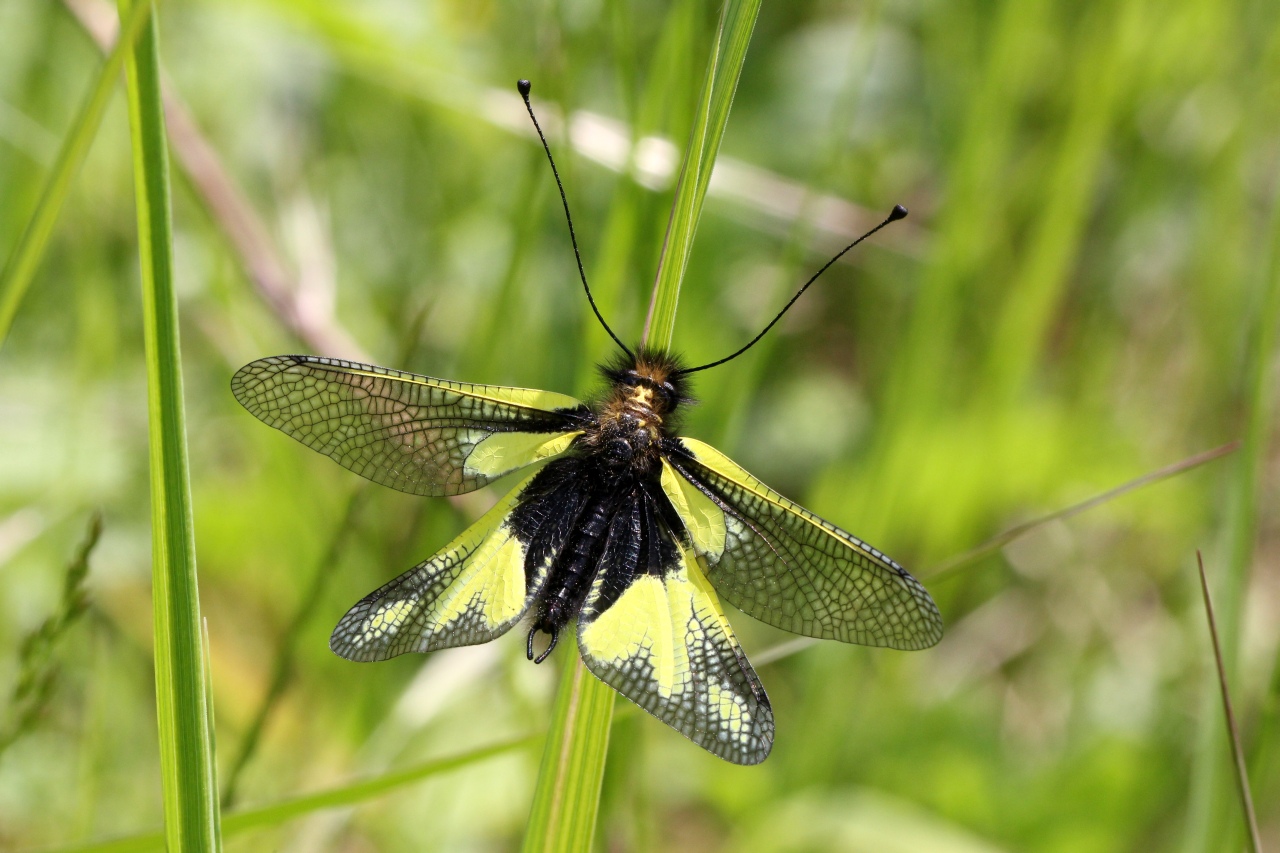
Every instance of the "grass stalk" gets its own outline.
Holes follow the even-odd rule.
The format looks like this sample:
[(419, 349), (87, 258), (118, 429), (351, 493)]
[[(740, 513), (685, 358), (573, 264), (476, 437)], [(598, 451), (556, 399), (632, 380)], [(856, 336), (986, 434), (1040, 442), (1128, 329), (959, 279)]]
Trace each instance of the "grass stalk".
[[(128, 97), (138, 222), (148, 394), (152, 520), (152, 572), (155, 645), (154, 654), (166, 839), (169, 850), (189, 852), (220, 850), (219, 812), (215, 776), (216, 769), (199, 601), (187, 451), (177, 305), (173, 273), (172, 208), (158, 54), (158, 29), (154, 15), (149, 16), (126, 60)], [(129, 0), (119, 0), (122, 19), (137, 11)]]
[[(566, 666), (552, 713), (552, 726), (543, 755), (523, 847), (526, 853), (590, 849), (593, 841), (613, 715), (614, 691), (587, 672), (579, 656), (572, 654)], [(760, 0), (725, 0), (708, 62), (697, 112), (676, 191), (644, 333), (644, 345), (665, 350), (671, 344), (681, 283), (688, 261), (707, 188), (759, 10)]]
[(121, 31), (124, 35), (109, 54), (63, 142), (31, 218), (0, 275), (0, 349), (2, 349), (18, 310), (38, 269), (48, 242), (71, 185), (95, 138), (103, 115), (126, 57), (149, 18), (150, 3), (137, 3), (122, 19)]
[(687, 145), (669, 220), (644, 333), (646, 346), (663, 349), (670, 347), (682, 281), (687, 267), (711, 175), (720, 146), (760, 6), (760, 0), (725, 0), (704, 80), (693, 127)]
[(1243, 749), (1231, 701), (1228, 679), (1224, 664), (1209, 586), (1201, 552), (1197, 549), (1197, 561), (1199, 577), (1209, 631), (1212, 643), (1228, 734), (1236, 772), (1236, 780), (1244, 817), (1253, 853), (1261, 853), (1262, 849), (1257, 820), (1249, 784)]
[(1028, 533), (1048, 523), (1073, 517), (1131, 492), (1176, 476), (1233, 453), (1240, 448), (1240, 441), (1233, 441), (1153, 471), (1075, 504), (1017, 525), (1002, 532), (969, 550), (943, 561), (924, 574), (931, 583), (952, 576)]
[(526, 853), (549, 851), (589, 850), (594, 834), (614, 708), (615, 691), (587, 672), (579, 654), (569, 654), (556, 699), (522, 849)]
[[(227, 811), (222, 821), (222, 834), (229, 836), (252, 830), (272, 827), (326, 809), (350, 807), (422, 780), (508, 753), (536, 743), (542, 736), (537, 733), (490, 744), (453, 755), (427, 761), (366, 779), (360, 779), (328, 789), (299, 795), (265, 805), (248, 807)], [(47, 853), (146, 853), (165, 849), (166, 834), (157, 830), (114, 839), (59, 847)]]

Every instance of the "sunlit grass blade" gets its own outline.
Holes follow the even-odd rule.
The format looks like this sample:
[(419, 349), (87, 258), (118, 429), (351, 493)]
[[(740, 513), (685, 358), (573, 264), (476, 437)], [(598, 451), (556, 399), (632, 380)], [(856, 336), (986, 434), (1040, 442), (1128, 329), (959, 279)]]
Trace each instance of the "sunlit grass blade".
[(585, 850), (590, 848), (594, 832), (613, 716), (615, 692), (590, 674), (574, 649), (567, 661), (555, 703), (522, 849), (527, 852)]
[(1231, 701), (1227, 675), (1223, 661), (1220, 641), (1215, 618), (1211, 595), (1201, 552), (1197, 549), (1197, 563), (1200, 583), (1213, 650), (1227, 728), (1236, 774), (1237, 787), (1253, 853), (1261, 853), (1261, 842), (1239, 733)]
[[(210, 851), (220, 850), (214, 749), (199, 603), (185, 423), (177, 305), (173, 276), (172, 211), (158, 52), (158, 27), (150, 15), (126, 61), (142, 284), (149, 415), (155, 674), (166, 836), (169, 850)], [(120, 0), (122, 17), (131, 11), (129, 0)]]
[[(587, 673), (579, 657), (571, 654), (553, 710), (551, 733), (544, 751), (523, 848), (526, 852), (588, 849), (594, 836), (614, 703), (614, 691)], [(681, 283), (696, 230), (707, 186), (728, 117), (759, 8), (759, 0), (729, 0), (724, 5), (702, 85), (702, 94), (682, 167), (645, 330), (645, 346), (663, 349), (670, 347)]]
[[(350, 807), (436, 775), (471, 766), (490, 758), (516, 751), (539, 741), (543, 735), (535, 734), (506, 740), (445, 757), (431, 760), (366, 779), (362, 779), (317, 792), (303, 794), (270, 804), (230, 810), (223, 816), (221, 826), (223, 835), (229, 836), (251, 830), (271, 827), (325, 809)], [(165, 849), (165, 834), (159, 830), (114, 839), (60, 847), (47, 853), (141, 853)]]
[(127, 54), (149, 17), (150, 3), (139, 3), (124, 17), (121, 29), (123, 36), (105, 61), (76, 118), (64, 139), (32, 216), (0, 275), (0, 349), (4, 345), (16, 314), (41, 262), (47, 244), (71, 185), (93, 142)]
[(706, 193), (760, 6), (759, 0), (730, 0), (724, 4), (693, 126), (687, 145), (671, 212), (645, 331), (646, 345), (667, 349), (671, 341), (681, 285), (691, 252)]

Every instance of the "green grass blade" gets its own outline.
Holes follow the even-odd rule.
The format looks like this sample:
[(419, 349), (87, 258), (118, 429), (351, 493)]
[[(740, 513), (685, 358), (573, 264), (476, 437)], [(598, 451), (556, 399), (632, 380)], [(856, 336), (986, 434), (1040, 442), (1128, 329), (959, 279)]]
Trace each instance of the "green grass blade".
[(760, 0), (729, 0), (724, 5), (712, 50), (693, 128), (689, 139), (670, 217), (645, 331), (646, 345), (666, 349), (671, 342), (681, 285), (691, 252), (714, 163), (721, 143), (760, 5)]
[[(160, 86), (157, 25), (150, 15), (126, 61), (138, 222), (148, 383), (156, 688), (166, 834), (170, 851), (214, 851), (220, 849), (214, 750), (197, 584), (194, 537), (187, 453), (177, 306), (173, 277), (172, 216), (168, 158)], [(130, 0), (120, 0), (122, 17), (130, 13)]]
[(544, 751), (522, 851), (528, 852), (589, 850), (594, 833), (614, 707), (615, 692), (587, 671), (575, 649), (568, 659), (554, 707), (549, 736)]
[[(263, 805), (228, 811), (222, 821), (222, 833), (228, 836), (255, 829), (271, 827), (324, 809), (350, 807), (420, 781), (534, 744), (541, 739), (540, 733), (506, 740), (445, 757), (431, 760), (373, 777)], [(152, 831), (120, 838), (59, 847), (47, 853), (144, 853), (165, 849), (165, 834), (161, 831)]]
[[(552, 725), (540, 768), (523, 849), (526, 853), (590, 849), (592, 845), (613, 715), (614, 691), (590, 675), (575, 653), (566, 668), (553, 710)], [(664, 349), (670, 346), (682, 278), (685, 271), (715, 158), (718, 152), (760, 4), (758, 0), (726, 1), (704, 79), (702, 94), (676, 192), (645, 333), (645, 345)]]
[(125, 58), (149, 16), (150, 4), (142, 3), (135, 6), (123, 20), (121, 28), (122, 37), (101, 68), (98, 76), (65, 138), (30, 220), (0, 275), (0, 349), (4, 345), (16, 314), (40, 264), (47, 244), (72, 182), (92, 145)]

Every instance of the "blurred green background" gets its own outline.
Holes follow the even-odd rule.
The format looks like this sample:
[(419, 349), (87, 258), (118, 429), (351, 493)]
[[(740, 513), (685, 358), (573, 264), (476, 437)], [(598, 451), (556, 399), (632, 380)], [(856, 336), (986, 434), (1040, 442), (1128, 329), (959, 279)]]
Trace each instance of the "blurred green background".
[[(1242, 849), (1243, 836), (1193, 555), (1205, 549), (1264, 837), (1280, 847), (1280, 528), (1269, 404), (1280, 247), (1280, 5), (1264, 0), (891, 0), (768, 2), (761, 11), (682, 295), (676, 347), (699, 364), (743, 344), (834, 251), (901, 201), (913, 214), (834, 267), (763, 344), (738, 361), (700, 376), (685, 432), (718, 445), (771, 485), (892, 554), (931, 587), (948, 625), (940, 647), (913, 654), (821, 643), (759, 667), (778, 716), (775, 752), (761, 768), (733, 768), (639, 714), (615, 725), (598, 831), (602, 851), (1198, 851)], [(582, 297), (552, 180), (513, 87), (527, 76), (556, 150), (601, 308), (626, 340), (639, 339), (682, 149), (716, 22), (714, 3), (598, 0), (195, 0), (160, 5), (161, 56), (201, 138), (175, 139), (176, 244), (201, 591), (208, 626), (220, 767), (233, 811), (544, 729), (556, 671), (526, 664), (520, 639), (373, 665), (351, 665), (327, 651), (327, 634), (349, 604), (442, 546), (496, 496), (424, 501), (373, 486), (255, 421), (231, 399), (230, 373), (258, 356), (296, 351), (352, 356), (445, 378), (590, 393), (608, 344)], [(143, 832), (162, 820), (152, 675), (146, 401), (131, 164), (123, 98), (117, 94), (62, 213), (41, 269), (0, 354), (0, 702), (31, 668), (19, 646), (58, 606), (66, 570), (95, 508), (106, 528), (87, 577), (88, 610), (48, 652), (57, 676), (27, 722), (0, 704), (12, 741), (0, 754), (0, 848), (23, 849)], [(519, 844), (540, 752), (534, 743), (369, 800), (228, 837), (228, 851), (509, 850)], [(15, 245), (102, 55), (79, 21), (115, 19), (113, 9), (82, 0), (0, 2), (0, 255)], [(1006, 529), (1241, 438), (1240, 450), (1028, 534), (930, 580), (951, 559)], [(766, 662), (787, 636), (731, 613), (748, 654)], [(276, 672), (281, 688), (246, 759), (244, 746)]]

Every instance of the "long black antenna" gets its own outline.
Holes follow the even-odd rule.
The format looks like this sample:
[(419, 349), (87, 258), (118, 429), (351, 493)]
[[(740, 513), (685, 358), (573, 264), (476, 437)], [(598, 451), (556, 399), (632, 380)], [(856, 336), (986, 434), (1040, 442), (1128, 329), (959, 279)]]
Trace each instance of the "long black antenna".
[(839, 252), (810, 278), (761, 332), (745, 345), (727, 357), (699, 366), (678, 371), (680, 375), (685, 375), (721, 365), (741, 355), (758, 342), (783, 316), (809, 287), (830, 267), (845, 254), (857, 245), (891, 223), (906, 217), (909, 211), (899, 203), (882, 222), (855, 240)]
[(581, 280), (591, 307), (604, 329), (614, 341), (629, 357), (634, 359), (634, 355), (612, 330), (602, 316), (592, 296), (585, 273), (564, 188), (546, 139), (533, 111), (530, 102), (531, 81), (522, 79), (517, 82), (518, 90), (523, 99), (529, 115), (532, 120), (552, 169), (562, 201), (577, 265)]

